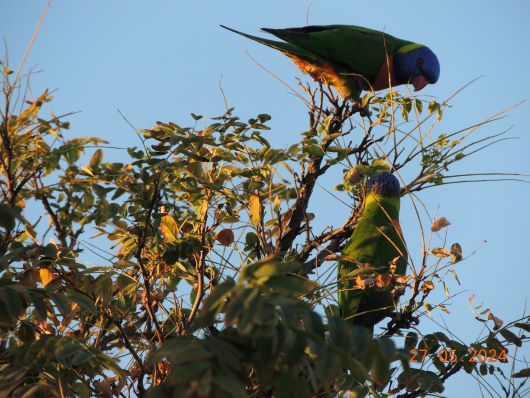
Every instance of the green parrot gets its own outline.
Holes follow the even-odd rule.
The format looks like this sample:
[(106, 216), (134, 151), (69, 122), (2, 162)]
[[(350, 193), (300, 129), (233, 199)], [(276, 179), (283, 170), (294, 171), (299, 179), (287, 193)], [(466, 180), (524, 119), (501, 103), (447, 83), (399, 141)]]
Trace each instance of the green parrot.
[[(400, 198), (400, 184), (396, 177), (388, 172), (382, 172), (373, 176), (368, 183), (366, 196), (360, 219), (350, 239), (342, 252), (342, 258), (338, 267), (338, 299), (341, 316), (353, 324), (366, 327), (372, 330), (375, 324), (391, 314), (395, 306), (394, 297), (391, 291), (392, 283), (388, 284), (389, 274), (404, 275), (406, 271), (407, 261), (407, 249), (401, 230), (399, 222)], [(362, 273), (353, 272), (365, 266), (375, 268), (370, 273), (380, 276), (378, 282), (374, 276), (371, 287), (368, 280), (363, 280)], [(391, 264), (395, 265), (395, 270), (391, 271)]]
[(309, 74), (317, 81), (334, 86), (344, 99), (359, 100), (361, 91), (372, 89), (376, 91), (403, 84), (411, 83), (416, 91), (420, 90), (428, 84), (437, 82), (440, 72), (440, 64), (435, 54), (426, 46), (409, 41), (403, 40), (382, 32), (357, 26), (343, 25), (309, 26), (298, 28), (276, 29), (263, 28), (262, 30), (280, 38), (283, 42), (270, 40), (243, 33), (222, 25), (222, 27), (280, 51), (293, 60), (302, 71)]

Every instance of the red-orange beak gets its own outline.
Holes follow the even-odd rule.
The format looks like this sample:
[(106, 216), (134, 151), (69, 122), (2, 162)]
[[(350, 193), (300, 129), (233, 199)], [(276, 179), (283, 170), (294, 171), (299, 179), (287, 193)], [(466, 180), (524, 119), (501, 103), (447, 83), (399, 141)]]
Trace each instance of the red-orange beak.
[(417, 76), (416, 76), (411, 79), (410, 82), (414, 87), (414, 91), (419, 91), (425, 87), (429, 82), (426, 78), (425, 76), (421, 75)]

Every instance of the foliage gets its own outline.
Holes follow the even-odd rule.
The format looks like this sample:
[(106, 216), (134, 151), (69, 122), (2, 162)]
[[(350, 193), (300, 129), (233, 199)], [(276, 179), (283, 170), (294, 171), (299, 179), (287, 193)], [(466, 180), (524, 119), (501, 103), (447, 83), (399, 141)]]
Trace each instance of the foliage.
[[(127, 148), (123, 162), (105, 161), (105, 141), (97, 138), (63, 138), (69, 125), (62, 116), (42, 117), (44, 107), (53, 99), (48, 91), (27, 102), (22, 80), (3, 64), (3, 101), (1, 114), (0, 220), (0, 395), (19, 397), (111, 396), (238, 397), (379, 396), (414, 397), (443, 392), (446, 380), (461, 369), (480, 378), (490, 375), (504, 381), (506, 395), (521, 396), (528, 369), (518, 369), (510, 378), (500, 366), (469, 362), (474, 350), (514, 351), (529, 339), (521, 333), (530, 331), (529, 317), (505, 324), (490, 312), (474, 306), (477, 318), (490, 330), (483, 340), (465, 343), (440, 331), (427, 334), (421, 332), (421, 318), (435, 311), (448, 311), (443, 303), (429, 303), (429, 296), (434, 289), (448, 290), (444, 275), (454, 275), (463, 253), (458, 243), (449, 248), (423, 247), (420, 261), (400, 283), (404, 294), (394, 316), (379, 335), (351, 325), (336, 315), (336, 283), (319, 277), (314, 269), (333, 268), (345, 243), (355, 227), (363, 203), (366, 178), (382, 170), (393, 170), (403, 182), (402, 196), (463, 178), (449, 174), (450, 166), (498, 139), (498, 135), (471, 140), (471, 133), (490, 120), (431, 140), (449, 102), (425, 102), (394, 92), (381, 96), (369, 92), (363, 99), (362, 110), (338, 99), (328, 88), (302, 86), (309, 111), (309, 125), (299, 141), (287, 148), (274, 148), (265, 137), (270, 116), (263, 113), (243, 123), (231, 110), (209, 122), (192, 113), (193, 127), (161, 122), (138, 133), (142, 146)], [(308, 212), (315, 186), (334, 170), (344, 175), (344, 181), (336, 187), (353, 204), (342, 225), (317, 232), (318, 215)], [(412, 349), (425, 352), (426, 359), (419, 368), (409, 361)], [(442, 363), (438, 354), (442, 348), (454, 353), (458, 360)], [(446, 218), (434, 221), (433, 232), (449, 226)]]

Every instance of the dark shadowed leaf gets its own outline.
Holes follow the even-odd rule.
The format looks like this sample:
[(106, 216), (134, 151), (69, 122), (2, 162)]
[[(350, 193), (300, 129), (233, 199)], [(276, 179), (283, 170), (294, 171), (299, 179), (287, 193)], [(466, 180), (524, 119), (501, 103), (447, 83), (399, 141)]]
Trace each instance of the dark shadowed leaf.
[(528, 332), (530, 332), (530, 323), (515, 323), (514, 326), (524, 330)]
[(405, 340), (405, 349), (408, 353), (412, 348), (416, 347), (416, 345), (418, 341), (418, 337), (417, 333), (413, 332), (410, 332), (406, 335)]
[(15, 220), (16, 214), (11, 208), (6, 205), (2, 204), (0, 204), (0, 226), (6, 229), (6, 230), (10, 230), (14, 228), (15, 226)]
[(512, 343), (518, 347), (522, 347), (522, 342), (521, 338), (509, 330), (507, 329), (503, 329), (498, 332), (509, 342)]
[(517, 372), (512, 375), (513, 378), (526, 378), (530, 377), (530, 368), (526, 368)]

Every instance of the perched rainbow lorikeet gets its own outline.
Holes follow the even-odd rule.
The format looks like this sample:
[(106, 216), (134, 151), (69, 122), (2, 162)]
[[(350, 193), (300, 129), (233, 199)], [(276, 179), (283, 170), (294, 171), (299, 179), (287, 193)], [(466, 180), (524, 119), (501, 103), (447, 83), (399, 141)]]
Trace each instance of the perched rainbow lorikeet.
[(400, 184), (396, 177), (387, 171), (374, 175), (368, 182), (366, 195), (360, 219), (342, 253), (342, 257), (338, 269), (339, 308), (342, 316), (352, 324), (366, 327), (372, 330), (375, 324), (391, 314), (395, 306), (395, 299), (391, 290), (391, 284), (386, 286), (359, 286), (359, 281), (368, 282), (362, 278), (362, 268), (366, 266), (370, 273), (388, 276), (391, 272), (390, 268), (395, 266), (394, 275), (405, 275), (407, 263), (407, 249), (401, 230), (399, 222), (400, 198)]
[(309, 74), (317, 81), (332, 85), (336, 88), (343, 98), (357, 100), (363, 90), (381, 90), (394, 86), (411, 83), (416, 91), (420, 90), (430, 83), (437, 83), (440, 72), (440, 66), (436, 55), (426, 46), (409, 41), (403, 40), (382, 32), (357, 26), (343, 25), (311, 26), (297, 28), (277, 29), (262, 28), (263, 31), (270, 33), (283, 40), (283, 42), (270, 40), (243, 33), (222, 25), (222, 27), (280, 51), (293, 60), (302, 71)]

